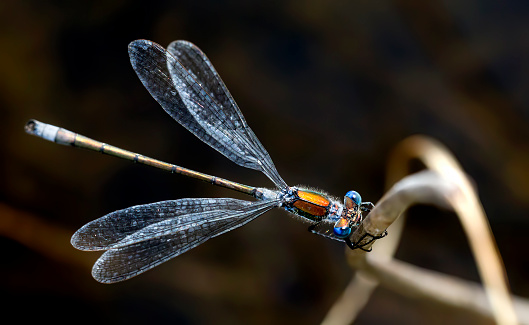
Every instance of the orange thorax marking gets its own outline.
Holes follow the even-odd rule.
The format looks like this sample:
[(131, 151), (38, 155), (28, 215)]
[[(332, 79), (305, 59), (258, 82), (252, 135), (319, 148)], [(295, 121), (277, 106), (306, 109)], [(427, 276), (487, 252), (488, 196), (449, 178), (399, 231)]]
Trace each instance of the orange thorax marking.
[(329, 204), (330, 206), (330, 201), (326, 198), (318, 193), (299, 190), (297, 193), (300, 199), (294, 202), (293, 206), (303, 211), (315, 216), (322, 216), (326, 215)]

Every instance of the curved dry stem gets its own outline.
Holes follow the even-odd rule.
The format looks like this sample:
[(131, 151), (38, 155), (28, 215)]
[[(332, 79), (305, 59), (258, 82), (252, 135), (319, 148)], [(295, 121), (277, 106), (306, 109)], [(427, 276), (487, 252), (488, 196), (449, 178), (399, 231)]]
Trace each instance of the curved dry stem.
[[(385, 287), (408, 297), (418, 300), (427, 300), (448, 307), (473, 313), (482, 317), (492, 319), (493, 317), (488, 297), (482, 286), (477, 283), (460, 279), (456, 277), (425, 269), (394, 259), (388, 262), (386, 258), (382, 258), (373, 254), (369, 259), (361, 273), (366, 273), (377, 278), (378, 283)], [(518, 317), (522, 324), (529, 324), (529, 302), (526, 298), (513, 297)]]
[[(392, 259), (398, 243), (403, 225), (403, 218), (396, 219), (413, 204), (430, 204), (451, 208), (458, 214), (472, 249), (492, 310), (485, 299), (475, 299), (475, 285), (461, 281), (451, 287), (440, 280), (429, 286), (429, 295), (418, 295), (447, 305), (462, 308), (485, 316), (492, 317), (500, 324), (516, 324), (517, 320), (510, 296), (503, 266), (484, 212), (474, 189), (459, 165), (450, 153), (438, 142), (422, 136), (414, 136), (404, 141), (398, 146), (393, 155), (392, 164), (388, 168), (388, 182), (392, 183), (404, 174), (411, 159), (419, 159), (431, 170), (406, 177), (392, 187), (379, 202), (353, 236), (352, 240), (357, 240), (367, 232), (374, 235), (380, 235), (390, 225), (395, 225), (390, 229), (390, 235), (376, 246), (376, 250), (366, 258), (366, 253), (358, 250), (347, 252), (348, 261), (353, 268), (360, 270), (359, 275), (355, 276), (342, 296), (331, 309), (323, 323), (344, 324), (350, 323), (367, 302), (368, 297), (360, 297), (358, 292), (352, 293), (353, 287), (369, 296), (378, 283), (405, 293), (421, 292), (420, 283), (416, 283), (420, 277), (416, 275), (410, 277), (409, 269), (396, 267)], [(360, 274), (377, 279), (370, 282), (360, 279)], [(468, 295), (452, 295), (447, 292), (448, 287), (453, 292), (464, 292)], [(466, 301), (474, 301), (476, 304), (461, 304), (462, 299)], [(404, 284), (395, 288), (394, 283)], [(383, 281), (389, 278), (393, 281)]]
[[(380, 234), (400, 216), (410, 206), (414, 204), (434, 204), (445, 206), (447, 202), (441, 192), (456, 190), (454, 185), (447, 182), (435, 172), (425, 171), (407, 177), (398, 183), (379, 201), (361, 226), (352, 237), (356, 240), (366, 233)], [(331, 309), (322, 324), (348, 324), (352, 322), (368, 301), (369, 297), (378, 284), (378, 278), (369, 272), (357, 272), (340, 298)], [(392, 226), (387, 237), (377, 243), (375, 250), (369, 254), (361, 250), (347, 250), (346, 254), (349, 264), (355, 269), (364, 271), (368, 269), (370, 260), (365, 257), (375, 255), (380, 259), (390, 262), (396, 250), (401, 231)], [(395, 226), (402, 228), (403, 222), (397, 222)], [(365, 281), (368, 277), (371, 281)]]
[(449, 201), (457, 214), (469, 240), (469, 244), (476, 260), (477, 266), (492, 307), (495, 319), (500, 324), (517, 324), (516, 315), (510, 297), (507, 278), (501, 257), (496, 246), (493, 235), (484, 210), (478, 198), (476, 191), (456, 160), (443, 145), (436, 141), (425, 137), (415, 136), (406, 140), (403, 145), (407, 147), (415, 147), (422, 154), (420, 158), (428, 168), (436, 171), (448, 180), (457, 184), (460, 191), (449, 193)]

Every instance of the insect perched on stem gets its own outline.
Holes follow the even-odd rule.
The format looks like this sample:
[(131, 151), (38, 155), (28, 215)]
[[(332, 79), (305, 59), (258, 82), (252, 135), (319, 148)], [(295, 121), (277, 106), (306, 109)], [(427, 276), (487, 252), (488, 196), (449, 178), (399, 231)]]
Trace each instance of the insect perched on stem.
[(353, 229), (362, 222), (362, 212), (368, 212), (374, 207), (371, 202), (362, 202), (361, 196), (355, 191), (346, 192), (343, 204), (322, 193), (297, 187), (289, 187), (278, 173), (269, 155), (248, 125), (234, 100), (208, 58), (198, 47), (187, 41), (175, 41), (166, 49), (155, 43), (147, 40), (136, 40), (129, 44), (129, 55), (133, 67), (145, 87), (169, 115), (204, 142), (224, 155), (238, 165), (263, 172), (275, 184), (275, 190), (244, 185), (157, 160), (94, 140), (61, 128), (30, 119), (26, 126), (26, 132), (57, 143), (93, 150), (202, 180), (253, 196), (257, 201), (248, 201), (229, 198), (188, 198), (134, 206), (108, 214), (83, 226), (72, 237), (72, 245), (81, 250), (93, 251), (102, 250), (106, 251), (93, 266), (92, 274), (95, 279), (104, 283), (123, 281), (146, 271), (203, 243), (207, 240), (246, 224), (271, 209), (279, 207), (311, 223), (309, 230), (314, 233), (343, 242), (353, 249), (365, 246), (352, 243), (349, 238)]

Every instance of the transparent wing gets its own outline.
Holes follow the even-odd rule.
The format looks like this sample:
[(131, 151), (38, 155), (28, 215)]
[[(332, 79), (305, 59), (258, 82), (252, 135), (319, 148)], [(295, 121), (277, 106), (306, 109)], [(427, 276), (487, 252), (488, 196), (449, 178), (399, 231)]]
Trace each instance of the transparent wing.
[[(168, 68), (176, 84), (190, 73), (197, 83), (193, 85), (197, 94), (205, 91), (208, 96), (203, 104), (190, 96), (191, 101), (186, 101), (186, 96), (181, 96), (188, 107), (199, 123), (209, 132), (229, 134), (232, 138), (229, 143), (236, 143), (242, 148), (247, 148), (251, 155), (257, 159), (258, 170), (261, 170), (281, 188), (287, 187), (285, 183), (278, 174), (268, 153), (248, 125), (233, 98), (217, 72), (205, 54), (192, 43), (185, 41), (176, 41), (169, 44), (168, 51), (180, 64), (173, 64), (168, 59)], [(212, 98), (213, 105), (207, 105)]]
[(312, 233), (320, 235), (327, 238), (333, 239), (339, 241), (344, 242), (346, 241), (342, 238), (336, 237), (334, 234), (334, 229), (335, 221), (326, 220), (322, 220), (322, 221), (310, 227), (309, 229)]
[(203, 141), (239, 165), (261, 171), (271, 179), (278, 188), (283, 189), (288, 186), (278, 173), (269, 155), (248, 125), (239, 109), (220, 78), (208, 59), (196, 46), (188, 42), (173, 42), (170, 47), (172, 52), (182, 58), (185, 63), (190, 66), (188, 71), (174, 56), (159, 45), (153, 42), (145, 40), (136, 40), (129, 45), (129, 54), (133, 67), (143, 84), (160, 104), (168, 114)]
[[(103, 234), (113, 227), (117, 233), (112, 240), (102, 240), (108, 250), (100, 257), (93, 267), (92, 274), (95, 279), (103, 283), (111, 283), (125, 280), (142, 273), (203, 243), (209, 239), (239, 227), (245, 224), (278, 205), (279, 200), (273, 200), (250, 202), (233, 199), (215, 199), (221, 204), (209, 209), (205, 207), (212, 199), (194, 199), (193, 209), (184, 208), (187, 212), (198, 210), (203, 211), (188, 213), (178, 211), (171, 217), (154, 214), (154, 220), (161, 220), (157, 222), (147, 221), (156, 204), (149, 204), (145, 210), (138, 209), (145, 206), (134, 207), (115, 212), (90, 223), (79, 230), (83, 235), (74, 234), (79, 238), (90, 236), (98, 237), (102, 233), (96, 226), (102, 224), (104, 228)], [(127, 221), (135, 211), (144, 214), (134, 219), (147, 225), (137, 231), (133, 231), (137, 226), (134, 221)], [(178, 201), (159, 202), (162, 203), (172, 202), (176, 206), (181, 206)], [(107, 218), (103, 223), (97, 221)], [(204, 205), (199, 204), (201, 200)]]
[[(235, 101), (217, 72), (205, 54), (196, 46), (188, 41), (179, 40), (173, 42), (167, 47), (167, 51), (175, 57), (182, 65), (192, 75), (195, 80), (199, 81), (204, 89), (215, 101), (220, 107), (229, 112), (230, 116), (235, 116), (246, 125), (246, 122)], [(173, 68), (169, 67), (170, 71)]]
[(170, 219), (176, 218), (180, 216), (205, 212), (216, 210), (237, 210), (252, 204), (248, 201), (226, 198), (197, 198), (195, 199), (184, 199), (165, 201), (142, 205), (135, 206), (113, 212), (90, 222), (78, 230), (72, 237), (71, 242), (74, 247), (81, 250), (90, 251), (104, 250), (108, 249), (130, 235), (148, 226)]

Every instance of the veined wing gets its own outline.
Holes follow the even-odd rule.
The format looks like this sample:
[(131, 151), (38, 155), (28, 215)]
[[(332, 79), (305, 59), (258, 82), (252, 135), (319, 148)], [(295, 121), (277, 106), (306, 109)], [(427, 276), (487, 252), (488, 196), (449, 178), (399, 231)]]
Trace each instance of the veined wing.
[(271, 179), (278, 188), (283, 189), (288, 186), (278, 173), (269, 155), (248, 125), (225, 86), (208, 59), (197, 47), (187, 42), (177, 42), (172, 44), (171, 49), (174, 53), (180, 55), (193, 70), (187, 70), (174, 56), (159, 45), (153, 42), (145, 40), (136, 40), (129, 45), (129, 54), (133, 67), (144, 85), (151, 94), (172, 117), (203, 141), (239, 165), (261, 171)]
[[(186, 101), (186, 96), (182, 96), (183, 101), (187, 104), (189, 109), (199, 123), (211, 134), (220, 132), (232, 136), (231, 143), (240, 143), (240, 148), (247, 148), (256, 159), (259, 166), (258, 170), (262, 170), (280, 189), (287, 186), (278, 173), (269, 155), (253, 132), (247, 124), (239, 108), (219, 75), (205, 54), (195, 45), (186, 41), (174, 41), (168, 47), (168, 52), (179, 61), (180, 65), (168, 62), (168, 68), (176, 84), (188, 73), (198, 82), (198, 87), (194, 86), (196, 92), (206, 91), (208, 96), (206, 104), (211, 98), (216, 105), (207, 106), (193, 98), (189, 96), (190, 100)], [(183, 66), (186, 71), (181, 71)]]
[[(187, 41), (179, 40), (169, 44), (167, 51), (175, 57), (195, 80), (199, 81), (203, 89), (214, 99), (216, 103), (226, 111), (229, 111), (229, 116), (237, 116), (236, 120), (241, 121), (243, 126), (248, 126), (235, 101), (219, 75), (205, 54), (196, 46), (192, 43)], [(170, 71), (173, 67), (169, 67)]]
[[(245, 224), (278, 205), (279, 200), (273, 200), (250, 202), (232, 199), (215, 199), (219, 200), (226, 200), (229, 204), (205, 211), (183, 214), (154, 223), (148, 225), (107, 246), (107, 250), (98, 260), (93, 267), (92, 274), (95, 279), (103, 283), (111, 283), (125, 280), (142, 273), (205, 242), (209, 239), (239, 227)], [(119, 216), (114, 217), (116, 229), (129, 229), (131, 224), (127, 221), (131, 208), (120, 211), (125, 211)], [(150, 215), (147, 208), (147, 214), (139, 219), (147, 220)], [(91, 235), (95, 235), (99, 233), (94, 226), (95, 232)], [(212, 199), (194, 199), (208, 201)]]
[(248, 201), (226, 198), (187, 198), (184, 199), (165, 201), (131, 207), (113, 212), (88, 223), (78, 230), (72, 237), (71, 242), (74, 247), (81, 250), (89, 251), (106, 250), (121, 241), (128, 236), (133, 234), (148, 226), (170, 219), (176, 218), (180, 216), (208, 212), (214, 210), (230, 210), (235, 211), (244, 208), (252, 203)]

